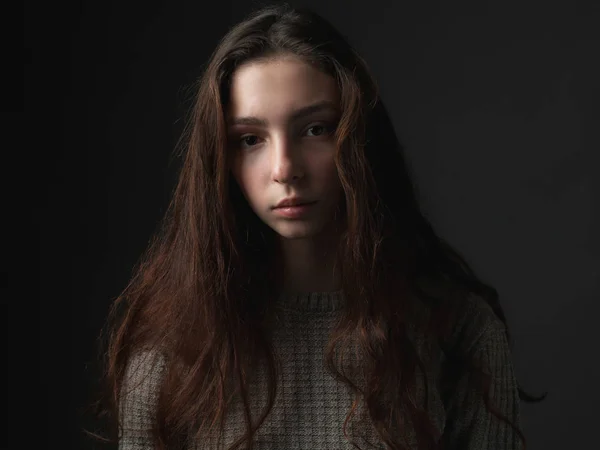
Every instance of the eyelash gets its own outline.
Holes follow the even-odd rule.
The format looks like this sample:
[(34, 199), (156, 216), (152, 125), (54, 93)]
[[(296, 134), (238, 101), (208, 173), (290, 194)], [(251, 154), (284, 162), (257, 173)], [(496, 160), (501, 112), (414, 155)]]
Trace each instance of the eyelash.
[[(310, 137), (314, 137), (316, 138), (321, 137), (324, 135), (328, 135), (332, 133), (334, 128), (331, 124), (323, 123), (314, 124), (305, 129), (307, 131), (313, 129), (311, 128), (322, 127), (325, 133), (317, 136), (308, 136)], [(239, 146), (243, 146), (245, 140), (251, 137), (259, 137), (250, 133), (239, 138), (238, 143), (239, 141)], [(250, 149), (258, 144), (248, 146)]]

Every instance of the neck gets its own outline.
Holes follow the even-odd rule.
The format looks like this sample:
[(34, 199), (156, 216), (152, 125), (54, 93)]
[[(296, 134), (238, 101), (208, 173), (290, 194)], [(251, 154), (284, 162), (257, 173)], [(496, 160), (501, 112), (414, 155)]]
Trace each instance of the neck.
[(316, 238), (304, 239), (281, 239), (279, 243), (283, 265), (283, 293), (288, 294), (294, 294), (312, 292), (329, 292), (339, 290), (341, 286), (340, 274), (336, 264), (338, 240), (329, 238), (320, 239)]

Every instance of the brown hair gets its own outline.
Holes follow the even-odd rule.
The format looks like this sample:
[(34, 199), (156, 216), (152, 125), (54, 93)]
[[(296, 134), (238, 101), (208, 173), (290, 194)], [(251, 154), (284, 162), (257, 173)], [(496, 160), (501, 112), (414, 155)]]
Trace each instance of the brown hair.
[[(461, 256), (439, 237), (421, 212), (400, 145), (366, 64), (328, 22), (311, 11), (281, 5), (260, 9), (229, 31), (219, 44), (198, 84), (195, 104), (181, 143), (183, 162), (169, 208), (159, 229), (135, 270), (132, 279), (112, 307), (107, 326), (109, 341), (105, 352), (108, 395), (106, 410), (110, 415), (114, 440), (118, 436), (120, 396), (127, 363), (133, 354), (145, 348), (158, 348), (167, 360), (167, 373), (160, 387), (154, 431), (155, 448), (175, 448), (201, 430), (222, 423), (230, 390), (235, 389), (248, 406), (247, 374), (252, 363), (263, 360), (270, 374), (267, 406), (255, 427), (247, 415), (247, 430), (234, 447), (244, 444), (251, 449), (253, 436), (274, 405), (276, 370), (268, 330), (271, 302), (277, 294), (277, 274), (271, 270), (273, 234), (250, 210), (231, 174), (224, 111), (228, 102), (228, 87), (235, 68), (247, 61), (287, 54), (295, 55), (335, 78), (341, 94), (341, 116), (335, 134), (338, 150), (336, 162), (344, 193), (345, 226), (339, 256), (346, 307), (327, 349), (327, 368), (363, 398), (376, 430), (390, 449), (405, 449), (388, 421), (413, 423), (421, 449), (437, 448), (440, 437), (413, 400), (416, 368), (424, 369), (426, 355), (420, 356), (409, 339), (408, 326), (416, 326), (427, 335), (444, 342), (454, 325), (456, 313), (467, 298), (474, 296), (484, 299), (503, 323), (507, 324), (495, 290), (478, 279)], [(367, 382), (364, 389), (340, 370), (335, 358), (336, 348), (342, 348), (356, 335), (364, 352)], [(473, 370), (479, 377), (488, 409), (504, 421), (489, 400), (489, 375), (473, 361), (463, 361), (462, 370)], [(416, 304), (429, 305), (429, 319), (417, 321)], [(520, 399), (534, 401), (519, 387)]]

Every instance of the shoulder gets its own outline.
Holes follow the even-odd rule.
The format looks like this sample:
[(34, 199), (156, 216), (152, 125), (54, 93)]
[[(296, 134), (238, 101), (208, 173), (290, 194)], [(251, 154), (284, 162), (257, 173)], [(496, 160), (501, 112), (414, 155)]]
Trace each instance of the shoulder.
[(151, 431), (156, 421), (156, 411), (160, 388), (165, 370), (166, 364), (164, 356), (160, 352), (153, 350), (132, 351), (127, 363), (120, 391), (119, 406), (120, 424), (122, 428), (122, 435), (119, 441), (119, 448), (127, 449), (140, 448), (155, 448)]
[[(440, 394), (446, 415), (443, 437), (444, 444), (453, 449), (515, 449), (520, 448), (518, 437), (512, 425), (519, 426), (519, 392), (505, 325), (483, 298), (470, 298), (465, 303), (452, 334), (449, 359), (445, 360), (442, 367), (440, 383)], [(498, 419), (502, 416), (507, 419), (510, 423)]]
[(133, 392), (140, 394), (150, 395), (156, 392), (157, 388), (161, 381), (166, 367), (166, 361), (165, 357), (161, 352), (151, 349), (142, 349), (132, 353), (128, 360), (123, 381), (123, 395)]
[(136, 377), (154, 374), (163, 371), (166, 364), (166, 360), (163, 353), (154, 349), (143, 349), (132, 352), (127, 364), (127, 373), (133, 377)]
[(444, 346), (446, 351), (456, 355), (466, 356), (476, 354), (484, 347), (491, 348), (498, 346), (507, 346), (506, 327), (502, 321), (496, 314), (486, 300), (479, 296), (471, 295), (464, 299), (457, 312), (450, 335)]

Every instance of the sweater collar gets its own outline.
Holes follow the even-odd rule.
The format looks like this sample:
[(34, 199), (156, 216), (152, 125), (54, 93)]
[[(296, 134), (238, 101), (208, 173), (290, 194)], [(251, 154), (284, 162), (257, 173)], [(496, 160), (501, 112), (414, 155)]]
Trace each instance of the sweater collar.
[(278, 303), (287, 309), (291, 309), (299, 311), (314, 312), (330, 312), (342, 309), (344, 305), (344, 297), (342, 291), (338, 290), (339, 291), (323, 292), (308, 292), (289, 294), (280, 294)]

